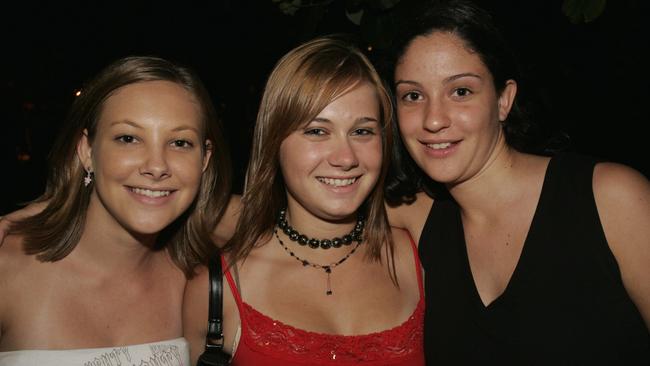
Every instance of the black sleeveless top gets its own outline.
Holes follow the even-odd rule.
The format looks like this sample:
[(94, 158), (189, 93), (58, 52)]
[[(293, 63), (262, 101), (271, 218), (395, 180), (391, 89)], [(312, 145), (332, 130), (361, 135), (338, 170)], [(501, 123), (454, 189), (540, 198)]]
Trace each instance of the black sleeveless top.
[(639, 312), (624, 289), (617, 263), (607, 244), (593, 197), (592, 178), (595, 160), (571, 154), (561, 154), (550, 160), (537, 208), (517, 266), (503, 294), (485, 308), (475, 286), (469, 265), (459, 209), (452, 199), (437, 199), (430, 212), (419, 242), (420, 257), (425, 271), (426, 309), (425, 322), (425, 349), (428, 365), (505, 364), (532, 365), (626, 365), (637, 364), (650, 365), (650, 336)]

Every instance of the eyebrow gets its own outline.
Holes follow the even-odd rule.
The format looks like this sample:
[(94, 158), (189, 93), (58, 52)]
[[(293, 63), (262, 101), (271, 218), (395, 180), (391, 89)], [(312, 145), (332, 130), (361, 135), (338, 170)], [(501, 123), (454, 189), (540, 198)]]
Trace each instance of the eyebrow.
[[(453, 75), (448, 77), (443, 80), (443, 83), (447, 83), (461, 78), (467, 77), (471, 77), (475, 78), (482, 79), (480, 75), (473, 73), (460, 73), (462, 74)], [(420, 85), (420, 83), (416, 81), (410, 80), (398, 80), (395, 82), (395, 86), (400, 85), (398, 84)]]
[(121, 120), (117, 121), (114, 121), (110, 123), (110, 127), (121, 124), (125, 124), (131, 126), (135, 128), (142, 129), (143, 127), (136, 123), (132, 121), (128, 120)]
[[(114, 121), (110, 123), (110, 127), (121, 124), (125, 124), (133, 127), (135, 128), (142, 129), (144, 128), (135, 122), (130, 120), (121, 120), (117, 121)], [(172, 129), (171, 131), (176, 132), (188, 130), (190, 130), (198, 134), (200, 134), (198, 129), (192, 126), (186, 125), (182, 125)]]
[[(377, 119), (373, 117), (366, 116), (355, 119), (354, 123), (356, 124), (368, 122), (379, 122), (378, 119)], [(315, 122), (332, 123), (332, 121), (326, 118), (318, 117), (317, 117), (308, 123)]]

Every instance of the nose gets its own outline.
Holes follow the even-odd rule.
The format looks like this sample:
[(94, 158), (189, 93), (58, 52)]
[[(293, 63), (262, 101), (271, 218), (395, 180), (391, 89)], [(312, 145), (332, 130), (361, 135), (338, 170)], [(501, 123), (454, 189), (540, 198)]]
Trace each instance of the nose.
[(147, 176), (152, 179), (157, 180), (165, 179), (171, 175), (167, 159), (164, 148), (158, 147), (151, 147), (146, 151), (146, 155), (140, 169), (140, 174)]
[(346, 171), (350, 170), (358, 166), (359, 162), (354, 147), (351, 143), (347, 137), (342, 137), (333, 142), (333, 146), (331, 151), (329, 155), (329, 163), (333, 166), (338, 167)]
[(443, 101), (430, 100), (427, 105), (427, 109), (425, 115), (425, 119), (423, 122), (423, 126), (425, 130), (435, 133), (443, 130), (450, 126), (451, 120), (449, 115), (448, 110)]

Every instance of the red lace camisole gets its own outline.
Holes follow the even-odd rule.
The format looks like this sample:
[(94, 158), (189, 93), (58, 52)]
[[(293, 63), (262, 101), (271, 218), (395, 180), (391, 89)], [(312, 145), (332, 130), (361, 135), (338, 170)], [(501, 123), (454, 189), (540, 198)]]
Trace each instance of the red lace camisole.
[(226, 271), (225, 275), (236, 301), (239, 310), (241, 326), (241, 336), (231, 364), (235, 366), (250, 365), (281, 366), (318, 365), (335, 365), (398, 366), (425, 366), (423, 346), (424, 296), (422, 278), (422, 272), (416, 246), (411, 239), (413, 249), (420, 296), (420, 300), (411, 316), (400, 325), (390, 329), (370, 334), (348, 336), (319, 333), (298, 329), (264, 315), (243, 301), (234, 282), (230, 271)]

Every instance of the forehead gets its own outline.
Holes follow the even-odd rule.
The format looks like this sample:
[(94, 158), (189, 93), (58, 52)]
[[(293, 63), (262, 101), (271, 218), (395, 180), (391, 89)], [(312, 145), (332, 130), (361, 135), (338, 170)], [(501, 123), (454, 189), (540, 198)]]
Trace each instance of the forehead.
[(135, 122), (143, 126), (163, 126), (172, 129), (180, 125), (188, 125), (197, 129), (202, 129), (202, 122), (201, 109), (194, 95), (180, 85), (169, 81), (145, 81), (123, 86), (110, 95), (103, 104), (99, 120), (99, 127), (107, 122), (111, 122), (127, 120)]
[(349, 87), (342, 93), (324, 107), (316, 117), (329, 118), (327, 116), (353, 119), (363, 117), (370, 117), (378, 119), (379, 107), (380, 103), (378, 93), (374, 85), (367, 81), (363, 81), (354, 84)]
[(473, 72), (488, 72), (487, 68), (481, 59), (478, 53), (474, 52), (461, 37), (454, 33), (448, 32), (435, 32), (425, 36), (419, 36), (413, 39), (400, 59), (395, 70), (396, 78), (402, 74), (433, 73), (448, 74), (452, 74), (461, 69), (468, 69), (462, 72), (472, 71)]

